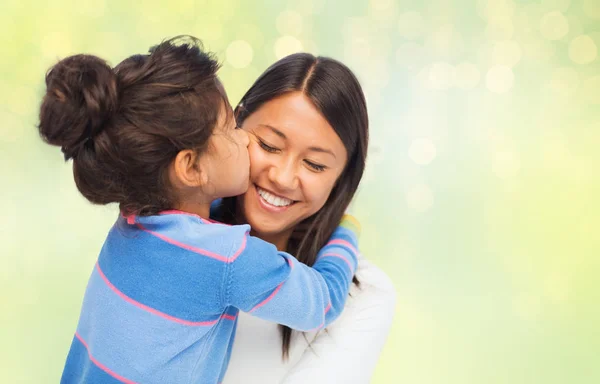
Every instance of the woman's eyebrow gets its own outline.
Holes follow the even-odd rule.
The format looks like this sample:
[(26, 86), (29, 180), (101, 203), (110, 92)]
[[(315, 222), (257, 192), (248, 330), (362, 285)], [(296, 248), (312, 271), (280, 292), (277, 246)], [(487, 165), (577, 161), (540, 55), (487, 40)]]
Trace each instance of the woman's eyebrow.
[(331, 150), (319, 147), (312, 146), (308, 148), (311, 151), (322, 153), (326, 153), (331, 155), (335, 158), (336, 158), (335, 154)]
[(276, 128), (270, 125), (266, 124), (259, 124), (257, 125), (262, 126), (269, 129), (275, 133), (275, 134), (284, 139), (287, 139), (286, 135), (283, 132)]

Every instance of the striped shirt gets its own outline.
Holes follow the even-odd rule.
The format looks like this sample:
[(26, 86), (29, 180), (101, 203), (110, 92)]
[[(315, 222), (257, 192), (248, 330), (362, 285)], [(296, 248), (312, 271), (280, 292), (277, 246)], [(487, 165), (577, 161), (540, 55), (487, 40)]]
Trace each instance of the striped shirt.
[(300, 263), (292, 255), (277, 251), (274, 245), (249, 235), (249, 225), (228, 226), (179, 211), (169, 211), (153, 216), (119, 217), (109, 233), (90, 277), (83, 302), (80, 317), (60, 383), (219, 383), (226, 370), (235, 334), (238, 310), (303, 331), (320, 329), (332, 322), (342, 311), (357, 264), (357, 237), (350, 225), (338, 227), (329, 242), (319, 253), (313, 268)]

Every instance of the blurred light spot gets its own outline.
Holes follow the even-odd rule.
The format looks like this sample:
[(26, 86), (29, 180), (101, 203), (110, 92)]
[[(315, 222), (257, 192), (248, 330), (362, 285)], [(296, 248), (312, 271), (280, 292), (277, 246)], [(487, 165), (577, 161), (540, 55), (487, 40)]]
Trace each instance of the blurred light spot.
[(500, 178), (504, 179), (513, 177), (517, 175), (520, 169), (520, 161), (518, 156), (516, 153), (509, 151), (498, 151), (495, 155), (493, 161), (493, 172)]
[(123, 40), (122, 35), (114, 32), (99, 32), (94, 34), (92, 39), (87, 42), (89, 48), (89, 53), (97, 55), (101, 57), (111, 57), (124, 58), (130, 56), (132, 47), (127, 45)]
[(66, 34), (58, 32), (51, 32), (44, 35), (40, 45), (42, 53), (46, 58), (54, 60), (66, 57), (67, 56), (72, 53), (72, 46), (70, 36)]
[(398, 8), (395, 0), (369, 0), (369, 16), (380, 24), (386, 25), (386, 27), (395, 21)]
[[(401, 122), (401, 129), (411, 138), (415, 138), (428, 137), (438, 141), (438, 148), (443, 144), (443, 140), (448, 134), (449, 126), (448, 117), (450, 112), (448, 106), (448, 96), (443, 93), (421, 92), (413, 92), (407, 101), (411, 107), (402, 111)], [(429, 72), (429, 68), (425, 67), (417, 76), (417, 81), (421, 82), (420, 86), (426, 86), (427, 79)], [(425, 80), (418, 77), (425, 77)]]
[(567, 16), (567, 20), (569, 28), (568, 34), (564, 38), (570, 40), (578, 36), (583, 34), (583, 28), (579, 19), (577, 15), (573, 14), (571, 14)]
[(103, 16), (105, 12), (106, 4), (104, 0), (79, 0), (75, 3), (76, 11), (87, 16), (95, 17), (99, 17)]
[(370, 0), (369, 4), (373, 9), (382, 11), (388, 10), (393, 6), (394, 0)]
[(264, 44), (264, 38), (263, 33), (259, 27), (254, 24), (247, 23), (240, 25), (236, 28), (236, 39), (243, 40), (247, 42), (252, 47), (253, 51), (258, 51)]
[(251, 46), (246, 41), (242, 40), (237, 40), (230, 43), (227, 48), (226, 53), (226, 58), (227, 62), (235, 68), (239, 69), (247, 67), (252, 61), (253, 57), (253, 50)]
[[(23, 259), (19, 257), (6, 257), (3, 261), (3, 266), (0, 270), (0, 278), (4, 289), (8, 288), (8, 282), (24, 281), (23, 265)], [(0, 233), (4, 239), (17, 239), (20, 233), (15, 230), (19, 228), (14, 225), (13, 220), (3, 220), (5, 223), (0, 223)], [(18, 240), (13, 240), (2, 245), (2, 250), (4, 255), (18, 255), (23, 252), (22, 246)], [(12, 317), (16, 320), (19, 316), (19, 322), (23, 320), (19, 312), (14, 310), (10, 311), (6, 310), (0, 316), (3, 326), (9, 326), (6, 322), (8, 316)], [(11, 205), (5, 204), (3, 207), (3, 216), (13, 218), (17, 217), (22, 212), (17, 212), (16, 205)], [(3, 298), (4, 305), (11, 305), (10, 301)], [(11, 293), (12, 299), (16, 299), (15, 292)], [(6, 345), (6, 339), (3, 337), (3, 345)]]
[(578, 73), (575, 69), (568, 67), (561, 67), (553, 70), (549, 84), (549, 87), (553, 94), (558, 95), (564, 97), (569, 97), (573, 95), (578, 86), (579, 81), (579, 77)]
[(483, 43), (479, 45), (476, 49), (476, 58), (475, 58), (477, 65), (481, 68), (485, 67), (489, 67), (493, 64), (492, 61), (494, 48), (495, 44), (493, 41), (489, 43)]
[[(210, 7), (210, 15), (215, 16), (225, 23), (226, 26), (228, 26), (230, 20), (233, 24), (234, 12), (231, 11), (231, 5), (226, 2), (212, 2), (209, 0), (196, 0), (193, 2), (198, 3), (202, 2), (207, 3), (211, 2), (205, 6)], [(206, 12), (195, 12), (200, 18), (205, 19)], [(198, 7), (199, 3), (196, 7), (196, 9), (202, 9), (202, 6)], [(164, 9), (161, 7), (155, 7), (162, 11)], [(190, 7), (187, 11), (189, 12)], [(191, 0), (184, 0), (189, 1)]]
[(375, 174), (375, 172), (378, 167), (372, 164), (370, 160), (367, 160), (367, 161), (362, 179), (361, 178), (361, 183), (363, 183), (367, 184), (375, 180), (376, 179)]
[(408, 207), (413, 210), (417, 212), (424, 212), (428, 210), (432, 207), (434, 202), (434, 198), (432, 190), (426, 185), (422, 184), (417, 184), (412, 186), (406, 194), (406, 199)]
[(196, 0), (179, 0), (170, 4), (169, 8), (169, 12), (175, 15), (178, 20), (189, 20), (195, 18), (197, 14), (194, 12), (196, 5)]
[(514, 299), (513, 303), (513, 307), (516, 314), (518, 316), (524, 320), (532, 321), (537, 319), (541, 311), (541, 307), (540, 300), (537, 296), (530, 294), (521, 294)]
[(305, 16), (308, 16), (320, 13), (322, 10), (324, 2), (319, 0), (315, 1), (316, 0), (305, 0), (301, 1), (295, 1), (291, 3), (298, 12)]
[(513, 86), (514, 82), (514, 75), (511, 68), (506, 66), (501, 65), (497, 65), (489, 69), (486, 76), (486, 85), (489, 90), (495, 93), (505, 93), (509, 91)]
[(373, 87), (379, 89), (386, 87), (389, 83), (389, 65), (386, 60), (376, 58), (372, 58), (369, 62), (368, 67), (368, 72), (370, 75), (364, 78), (362, 81), (367, 87)]
[(277, 29), (281, 35), (287, 35), (298, 36), (302, 33), (303, 25), (303, 20), (302, 16), (298, 13), (291, 10), (287, 10), (280, 13), (277, 17), (276, 21), (276, 25)]
[(413, 78), (417, 86), (428, 89), (432, 87), (430, 81), (430, 75), (431, 67), (432, 66), (428, 65), (419, 70), (417, 74)]
[(203, 41), (208, 42), (212, 42), (219, 41), (223, 36), (223, 26), (225, 23), (221, 20), (217, 18), (213, 18), (212, 20), (201, 20), (197, 21), (195, 26), (192, 28), (198, 36), (201, 36)]
[(569, 283), (567, 277), (562, 273), (557, 271), (550, 274), (546, 277), (545, 286), (545, 290), (548, 297), (553, 300), (557, 302), (562, 302), (566, 300), (569, 294)]
[[(536, 38), (539, 37), (538, 31), (541, 18), (545, 12), (538, 3), (531, 2), (520, 6), (513, 19), (515, 30), (520, 32), (520, 34), (529, 35), (535, 35)], [(520, 43), (523, 43), (520, 38)]]
[(417, 260), (419, 253), (419, 249), (417, 245), (415, 240), (409, 238), (404, 236), (396, 241), (398, 252), (397, 251), (398, 261), (405, 263)]
[(503, 179), (502, 190), (508, 194), (515, 194), (519, 193), (522, 189), (521, 185), (518, 179), (514, 178)]
[(393, 60), (393, 47), (397, 45), (390, 39), (389, 35), (384, 33), (380, 34), (382, 33), (372, 36), (371, 41), (375, 42), (374, 46), (372, 51), (376, 56), (386, 60)]
[(412, 42), (408, 42), (403, 44), (397, 49), (396, 54), (396, 63), (401, 67), (408, 69), (415, 69), (421, 66), (424, 59), (424, 54), (422, 46), (416, 43)]
[(427, 37), (425, 44), (428, 50), (439, 56), (450, 58), (458, 56), (461, 54), (464, 48), (462, 37), (452, 24), (444, 24), (432, 32), (430, 36)]
[(513, 141), (510, 137), (505, 135), (504, 132), (506, 128), (492, 122), (487, 124), (489, 125), (486, 130), (487, 138), (489, 141), (497, 147), (501, 146), (506, 147), (513, 147), (514, 145)]
[(448, 89), (452, 85), (454, 77), (454, 67), (448, 63), (442, 62), (431, 64), (429, 72), (429, 84), (433, 89), (440, 90), (444, 90)]
[(584, 159), (581, 157), (573, 157), (570, 168), (570, 175), (569, 175), (574, 182), (580, 185), (583, 184), (587, 184), (594, 180), (595, 174), (596, 176), (595, 168), (588, 159)]
[(571, 0), (541, 0), (541, 4), (544, 9), (551, 11), (558, 11), (563, 12), (567, 11), (571, 4)]
[(8, 111), (17, 115), (26, 116), (28, 117), (36, 113), (41, 97), (38, 96), (33, 87), (23, 86), (11, 86), (10, 91), (10, 97), (7, 102)]
[(564, 166), (564, 164), (568, 162), (571, 155), (566, 145), (566, 137), (561, 133), (554, 133), (552, 134), (548, 134), (546, 138), (544, 138), (541, 144), (541, 149), (544, 160), (544, 165), (552, 169), (557, 170)]
[(542, 18), (540, 24), (540, 31), (543, 37), (549, 40), (558, 40), (565, 36), (569, 31), (569, 25), (567, 20), (563, 14), (559, 12), (555, 11), (545, 14)]
[(545, 40), (539, 39), (535, 37), (530, 36), (522, 39), (520, 41), (522, 48), (522, 53), (524, 57), (531, 60), (542, 61), (549, 61), (555, 54), (555, 50), (554, 45), (549, 42)]
[(477, 10), (479, 15), (485, 20), (489, 22), (496, 22), (509, 19), (512, 17), (515, 11), (515, 4), (510, 0), (477, 0)]
[(492, 53), (492, 64), (504, 65), (510, 67), (515, 66), (521, 59), (521, 49), (518, 43), (514, 41), (503, 41), (495, 44)]
[(481, 75), (479, 69), (475, 65), (468, 62), (464, 62), (455, 67), (454, 72), (454, 85), (459, 88), (466, 90), (474, 89), (479, 83)]
[(367, 158), (370, 165), (378, 165), (383, 161), (384, 157), (384, 150), (385, 146), (380, 141), (374, 140), (369, 145), (368, 154)]
[(400, 15), (398, 23), (399, 33), (403, 38), (411, 40), (419, 37), (423, 34), (424, 28), (423, 18), (419, 12), (414, 11), (410, 11), (404, 13)]
[(517, 13), (525, 17), (525, 19), (531, 23), (529, 26), (533, 32), (535, 31), (539, 21), (541, 18), (548, 10), (543, 8), (539, 2), (540, 1), (534, 1), (532, 2), (528, 2), (519, 7), (519, 12)]
[[(24, 305), (30, 307), (38, 305), (41, 303), (40, 294), (42, 289), (36, 284), (21, 284), (22, 289), (18, 291), (19, 298), (19, 302)], [(26, 257), (25, 260), (23, 281), (33, 281), (42, 276), (42, 273), (37, 270), (41, 267), (35, 264), (46, 260), (42, 258), (38, 258)]]
[(583, 9), (586, 15), (591, 18), (594, 19), (600, 20), (600, 2), (597, 0), (583, 0)]
[[(409, 334), (419, 335), (418, 340), (418, 344), (426, 344), (433, 342), (434, 338), (436, 334), (436, 330), (440, 329), (437, 318), (431, 311), (424, 311), (422, 305), (414, 305), (407, 300), (402, 298), (402, 300), (398, 294), (399, 298), (396, 307), (395, 314), (395, 318), (401, 318), (406, 326)], [(393, 345), (400, 345), (406, 342), (406, 338), (399, 338), (397, 339), (392, 339)], [(422, 342), (427, 339), (427, 342)]]
[(589, 104), (600, 105), (600, 75), (597, 75), (587, 79), (583, 82), (582, 89), (582, 95), (585, 101)]
[(364, 17), (352, 17), (346, 19), (342, 27), (342, 32), (344, 39), (344, 60), (350, 63), (359, 63), (366, 66), (373, 55), (372, 51), (374, 44), (368, 39), (369, 35), (369, 20)]
[[(0, 121), (2, 121), (2, 124), (0, 124), (0, 143), (7, 144), (17, 143), (21, 137), (26, 131), (25, 126), (20, 117), (11, 112), (5, 111), (0, 110)], [(10, 216), (10, 212), (4, 214), (8, 215), (5, 217), (18, 217), (16, 216)], [(6, 224), (10, 224), (9, 220), (5, 220)], [(9, 207), (12, 205), (5, 205), (5, 207)]]
[(369, 33), (369, 20), (365, 17), (350, 17), (345, 20), (342, 27), (342, 32), (345, 38), (351, 40), (357, 38), (366, 38)]
[(512, 22), (509, 18), (505, 20), (502, 20), (493, 22), (488, 24), (485, 31), (486, 36), (488, 40), (508, 40), (512, 38), (514, 33), (514, 27)]
[(318, 46), (314, 41), (310, 40), (305, 40), (303, 41), (304, 51), (305, 51), (310, 53), (314, 55), (318, 55), (319, 50)]
[(381, 94), (379, 91), (365, 87), (363, 87), (364, 89), (365, 101), (368, 108), (370, 109), (379, 105), (381, 101)]
[(592, 62), (596, 58), (597, 54), (597, 48), (593, 40), (589, 36), (585, 35), (580, 35), (571, 41), (569, 45), (569, 56), (572, 61), (578, 64), (587, 64)]
[(427, 165), (431, 163), (435, 158), (437, 153), (436, 148), (434, 144), (430, 139), (426, 138), (418, 138), (414, 139), (409, 148), (408, 154), (413, 162), (419, 165)]
[[(598, 51), (600, 48), (600, 28), (599, 30), (590, 32), (586, 34), (586, 35), (590, 37), (594, 43), (594, 44), (597, 49), (597, 56), (599, 52)], [(600, 25), (600, 21), (598, 24)], [(600, 73), (600, 71), (597, 72)]]
[(274, 46), (274, 52), (277, 59), (280, 59), (293, 53), (299, 52), (303, 51), (303, 45), (299, 40), (292, 36), (283, 36), (278, 38)]
[(344, 47), (344, 57), (346, 61), (355, 63), (358, 62), (367, 65), (372, 57), (372, 51), (371, 53), (372, 46), (369, 41), (365, 38), (360, 38), (356, 37), (346, 41)]
[(152, 33), (158, 32), (154, 28), (158, 24), (167, 22), (168, 18), (172, 18), (174, 16), (174, 12), (165, 13), (162, 7), (145, 7), (143, 13), (139, 14), (138, 21), (137, 31), (142, 32), (146, 28), (153, 28)]

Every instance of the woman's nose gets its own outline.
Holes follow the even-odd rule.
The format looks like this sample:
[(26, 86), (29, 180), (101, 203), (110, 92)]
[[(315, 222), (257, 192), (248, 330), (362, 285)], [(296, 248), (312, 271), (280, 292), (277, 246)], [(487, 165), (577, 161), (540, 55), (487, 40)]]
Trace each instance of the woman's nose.
[(274, 164), (269, 170), (268, 175), (271, 182), (278, 188), (282, 191), (289, 191), (298, 188), (299, 183), (293, 161), (284, 159), (278, 164)]

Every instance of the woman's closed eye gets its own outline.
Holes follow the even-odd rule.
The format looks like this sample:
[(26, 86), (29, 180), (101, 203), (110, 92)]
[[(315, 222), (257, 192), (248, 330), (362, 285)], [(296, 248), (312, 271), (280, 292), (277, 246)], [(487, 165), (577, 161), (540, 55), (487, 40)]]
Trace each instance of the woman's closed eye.
[(308, 160), (304, 160), (305, 164), (312, 170), (316, 172), (321, 172), (328, 168), (324, 165), (318, 164)]
[[(267, 143), (263, 140), (257, 136), (255, 136), (258, 144), (263, 150), (269, 153), (280, 153), (281, 149)], [(312, 161), (305, 159), (304, 162), (309, 169), (314, 172), (321, 172), (325, 171), (328, 167), (324, 165), (316, 163)]]
[(268, 144), (263, 141), (264, 140), (258, 139), (258, 143), (261, 148), (266, 151), (270, 153), (275, 153), (279, 151), (279, 149)]

